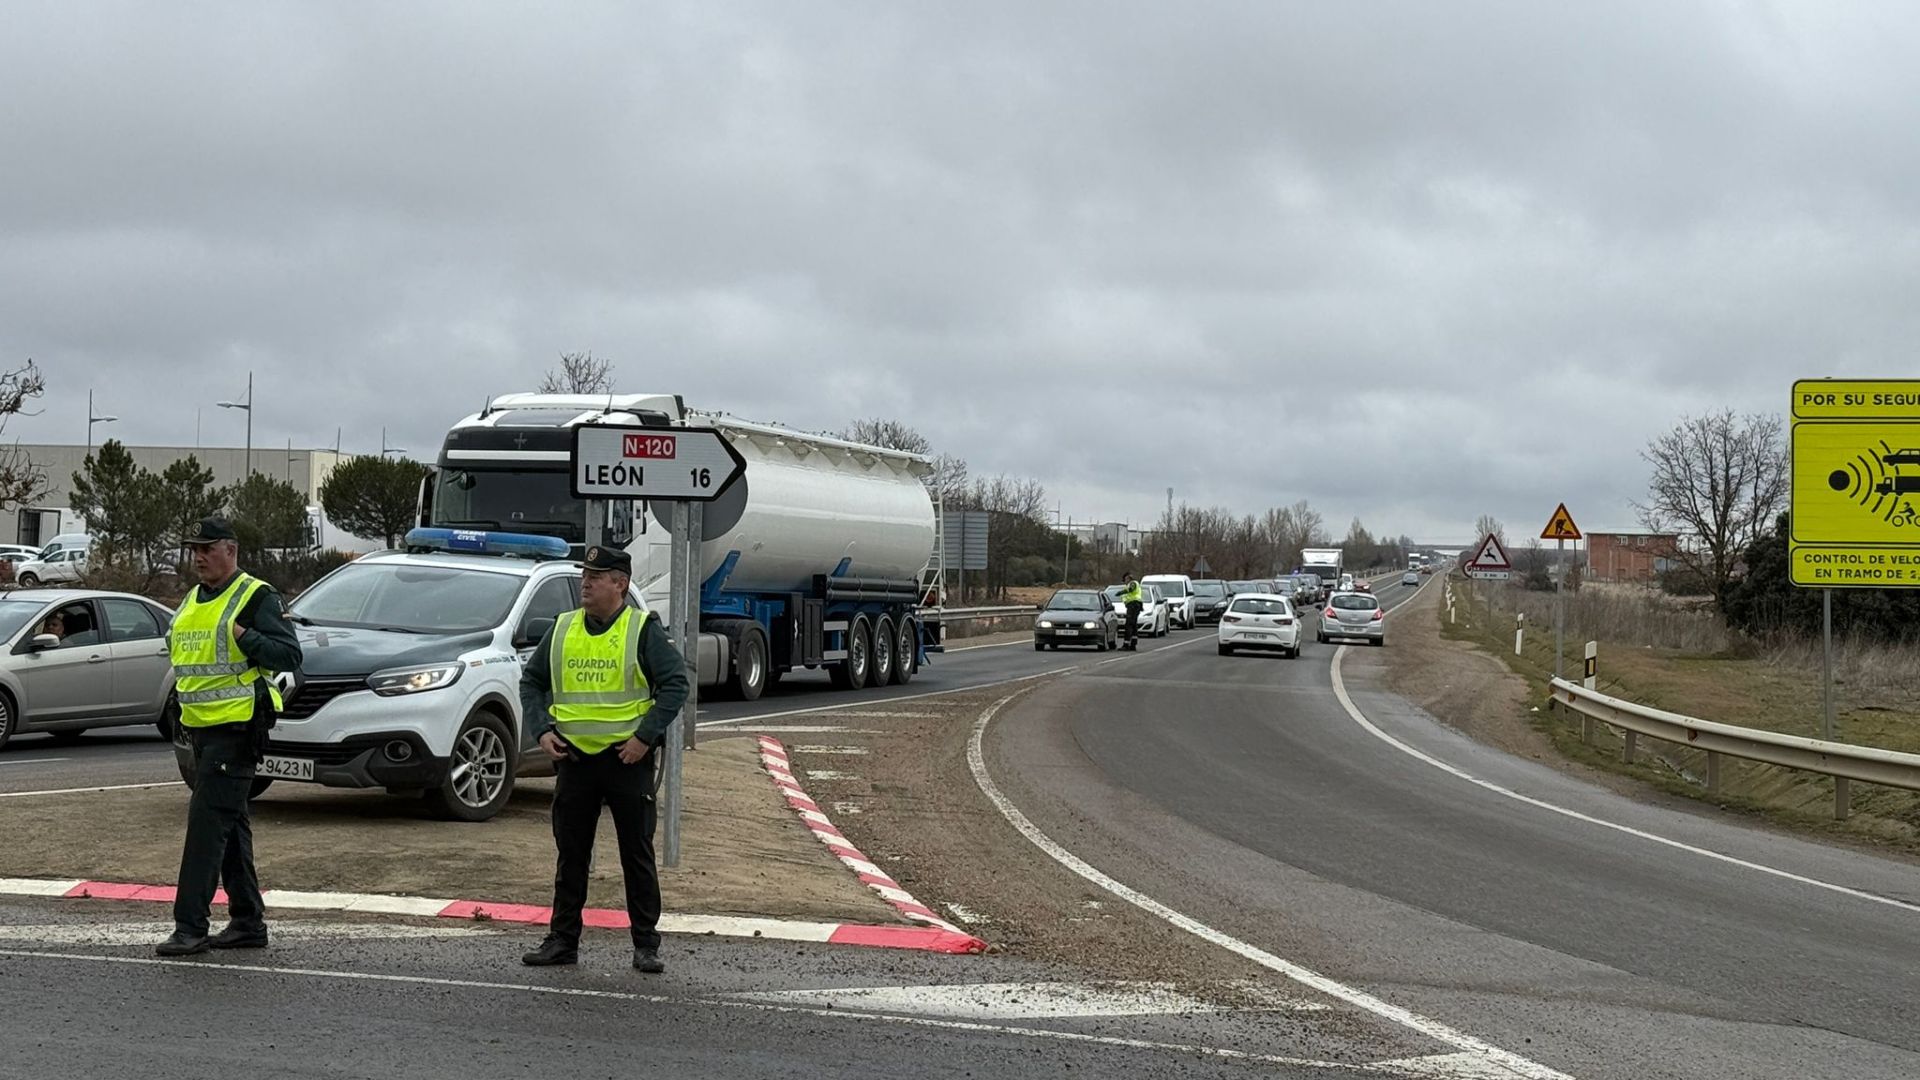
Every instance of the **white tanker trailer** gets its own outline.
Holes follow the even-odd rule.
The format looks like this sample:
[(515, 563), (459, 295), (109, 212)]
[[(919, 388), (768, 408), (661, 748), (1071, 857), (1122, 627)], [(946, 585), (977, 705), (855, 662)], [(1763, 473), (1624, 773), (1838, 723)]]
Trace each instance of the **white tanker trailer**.
[[(422, 525), (556, 535), (581, 550), (588, 539), (588, 503), (571, 496), (570, 457), (575, 428), (588, 424), (713, 427), (721, 431), (748, 464), (744, 474), (704, 511), (700, 659), (701, 683), (724, 683), (750, 701), (788, 670), (825, 667), (837, 687), (852, 689), (910, 681), (927, 651), (938, 651), (939, 631), (920, 606), (937, 537), (934, 507), (925, 482), (931, 463), (917, 455), (689, 410), (678, 396), (509, 394), (496, 398), (448, 431), (435, 471), (422, 488)], [(652, 612), (668, 618), (670, 538), (663, 522), (644, 504), (613, 503), (610, 532), (634, 557), (634, 578)]]

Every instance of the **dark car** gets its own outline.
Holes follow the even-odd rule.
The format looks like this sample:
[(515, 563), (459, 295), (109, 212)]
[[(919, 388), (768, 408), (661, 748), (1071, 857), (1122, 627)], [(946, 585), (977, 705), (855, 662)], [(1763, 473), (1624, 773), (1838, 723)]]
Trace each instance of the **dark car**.
[(1218, 579), (1199, 579), (1192, 582), (1193, 608), (1196, 625), (1217, 624), (1223, 615), (1231, 598), (1229, 583)]
[(1088, 645), (1102, 652), (1118, 646), (1119, 622), (1105, 593), (1091, 589), (1062, 589), (1053, 594), (1035, 620), (1034, 645), (1036, 651), (1068, 645)]

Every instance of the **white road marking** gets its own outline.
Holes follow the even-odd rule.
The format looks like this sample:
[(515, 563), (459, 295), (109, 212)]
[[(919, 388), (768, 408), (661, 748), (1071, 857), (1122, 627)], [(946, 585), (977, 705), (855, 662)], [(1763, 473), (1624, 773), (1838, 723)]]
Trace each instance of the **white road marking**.
[(956, 921), (966, 925), (984, 925), (992, 923), (988, 917), (956, 903), (947, 903), (943, 905), (954, 917)]
[(55, 757), (53, 758), (25, 759), (12, 759), (0, 761), (0, 766), (27, 765), (63, 762), (71, 759), (64, 757)]
[(794, 752), (821, 755), (864, 756), (871, 754), (867, 747), (855, 746), (809, 745), (792, 746)]
[(1001, 648), (1020, 645), (1032, 645), (1031, 636), (1013, 641), (969, 646), (957, 648), (946, 648), (945, 653), (949, 654), (986, 649)]
[[(757, 727), (753, 729), (756, 733), (771, 734), (820, 734), (839, 733), (862, 734), (884, 734), (884, 732), (873, 729), (856, 729), (838, 725), (790, 725)], [(877, 714), (881, 716), (916, 716), (920, 714)], [(875, 714), (860, 714), (863, 718)]]
[(87, 793), (171, 787), (185, 787), (179, 780), (162, 782), (58, 789), (0, 792), (0, 798), (11, 798), (41, 795), (53, 795)]
[(977, 1020), (1017, 1020), (1205, 1014), (1235, 1011), (1179, 993), (1170, 982), (1075, 983), (1067, 982), (1000, 982), (938, 985), (912, 985), (745, 992), (729, 996), (745, 1000), (786, 1004), (810, 1004), (828, 1008)]
[(673, 1007), (729, 1008), (770, 1013), (992, 1035), (1007, 1035), (1059, 1042), (1188, 1055), (1293, 1068), (1327, 1069), (1353, 1073), (1380, 1073), (1372, 1065), (1253, 1053), (1223, 1048), (955, 1020), (861, 1012), (712, 997), (682, 998), (608, 990), (305, 968), (124, 956), (105, 956), (30, 950), (0, 949), (0, 956), (61, 962), (168, 968), (190, 968), (210, 976), (265, 975), (450, 988), (617, 1001)]
[(977, 786), (1009, 823), (1034, 845), (1063, 866), (1102, 889), (1179, 928), (1308, 987), (1504, 1069), (1506, 1076), (1543, 1080), (1570, 1080), (1567, 1075), (1335, 980), (1213, 928), (1113, 879), (1055, 842), (1029, 820), (996, 786), (986, 768), (983, 745), (984, 734), (995, 715), (1019, 694), (1004, 697), (980, 713), (968, 745), (968, 762)]
[(804, 770), (809, 780), (815, 781), (826, 780), (859, 779), (853, 774), (845, 773), (832, 770)]
[[(0, 926), (0, 940), (56, 945), (126, 946), (155, 944), (173, 932), (174, 925), (170, 922), (36, 925), (32, 924)], [(479, 929), (470, 924), (456, 923), (422, 926), (399, 924), (348, 924), (304, 923), (282, 920), (271, 925), (271, 936), (277, 941), (300, 939), (322, 941), (349, 940), (440, 939), (492, 934), (497, 936), (497, 931)]]
[(45, 879), (11, 878), (0, 878), (0, 894), (13, 895), (63, 897), (76, 888), (85, 883), (85, 879), (50, 880)]
[(1481, 778), (1418, 749), (1374, 725), (1356, 706), (1345, 688), (1340, 666), (1348, 647), (1342, 646), (1335, 651), (1330, 667), (1334, 694), (1351, 719), (1370, 734), (1405, 754), (1465, 781), (1510, 799), (1579, 821), (1591, 824), (1694, 855), (1858, 899), (1919, 913), (1920, 905), (1813, 878), (1672, 839), (1630, 826), (1610, 821), (1533, 797)]
[[(891, 704), (954, 695), (1033, 681), (1081, 670), (1081, 664), (1033, 674), (951, 689), (883, 699), (879, 704)], [(788, 710), (750, 716), (697, 722), (696, 728), (705, 728), (749, 724), (764, 720), (837, 711), (857, 719), (859, 706), (842, 703)], [(1116, 658), (1101, 663), (1140, 659), (1184, 646), (1214, 639), (1208, 636), (1201, 636)]]
[(855, 815), (865, 812), (861, 803), (848, 800), (835, 801), (832, 805), (836, 813)]

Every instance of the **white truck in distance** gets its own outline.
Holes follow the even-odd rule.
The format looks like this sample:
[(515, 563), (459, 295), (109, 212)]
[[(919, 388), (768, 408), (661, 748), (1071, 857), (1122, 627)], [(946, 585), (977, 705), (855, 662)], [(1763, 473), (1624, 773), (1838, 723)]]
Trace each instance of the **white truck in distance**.
[(1315, 574), (1323, 581), (1323, 595), (1330, 595), (1338, 589), (1342, 580), (1344, 552), (1341, 548), (1326, 549), (1302, 549), (1302, 571)]
[[(575, 395), (513, 394), (500, 396), (449, 430), (433, 476), (422, 486), (422, 525), (549, 535), (581, 548), (587, 541), (588, 503), (572, 497), (569, 466), (575, 428), (589, 424), (716, 428), (748, 462), (746, 472), (704, 511), (699, 667), (702, 684), (723, 683), (745, 700), (754, 700), (786, 671), (824, 667), (837, 687), (851, 689), (909, 681), (927, 651), (938, 651), (938, 629), (920, 606), (935, 545), (935, 510), (925, 481), (931, 464), (921, 456), (688, 409), (677, 394)], [(647, 504), (610, 503), (609, 537), (634, 555), (634, 582), (654, 615), (669, 618), (669, 533)]]

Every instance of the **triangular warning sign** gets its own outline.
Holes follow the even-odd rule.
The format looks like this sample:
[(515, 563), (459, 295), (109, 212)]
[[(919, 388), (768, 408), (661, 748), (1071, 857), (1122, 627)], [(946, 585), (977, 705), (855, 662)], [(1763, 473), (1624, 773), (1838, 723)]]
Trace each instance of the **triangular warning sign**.
[(1541, 534), (1541, 539), (1558, 540), (1581, 540), (1582, 535), (1569, 513), (1564, 503), (1560, 503)]
[(1477, 570), (1507, 571), (1512, 569), (1507, 555), (1496, 534), (1488, 534), (1482, 541), (1473, 557), (1467, 564), (1467, 570)]

